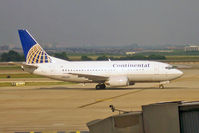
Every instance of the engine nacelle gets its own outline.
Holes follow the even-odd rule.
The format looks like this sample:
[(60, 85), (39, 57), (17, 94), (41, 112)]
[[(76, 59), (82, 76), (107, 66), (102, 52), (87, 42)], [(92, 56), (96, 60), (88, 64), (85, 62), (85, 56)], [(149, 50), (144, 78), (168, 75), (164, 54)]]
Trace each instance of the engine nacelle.
[(110, 77), (108, 81), (107, 80), (106, 84), (111, 86), (112, 87), (121, 87), (128, 86), (129, 85), (129, 81), (127, 77), (125, 76), (113, 76), (111, 77)]

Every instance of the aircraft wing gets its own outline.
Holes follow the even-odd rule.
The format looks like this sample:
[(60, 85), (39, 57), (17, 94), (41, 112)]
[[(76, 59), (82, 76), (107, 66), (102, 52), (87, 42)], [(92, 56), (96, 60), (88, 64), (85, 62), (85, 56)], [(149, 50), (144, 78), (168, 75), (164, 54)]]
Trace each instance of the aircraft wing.
[(83, 77), (93, 81), (103, 81), (103, 82), (107, 80), (109, 77), (101, 76), (99, 75), (87, 74), (73, 73), (69, 73), (69, 74), (78, 76), (79, 77)]

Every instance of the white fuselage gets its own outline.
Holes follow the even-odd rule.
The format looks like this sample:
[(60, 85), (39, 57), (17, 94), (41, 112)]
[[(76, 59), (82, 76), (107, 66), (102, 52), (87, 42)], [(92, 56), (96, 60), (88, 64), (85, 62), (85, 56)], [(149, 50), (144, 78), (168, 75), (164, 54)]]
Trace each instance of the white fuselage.
[(129, 81), (134, 83), (139, 82), (160, 82), (169, 81), (180, 77), (184, 73), (179, 70), (172, 67), (171, 65), (164, 63), (152, 61), (70, 61), (72, 62), (62, 60), (55, 58), (51, 57), (53, 58), (53, 63), (35, 64), (39, 67), (33, 71), (27, 70), (28, 71), (34, 74), (41, 75), (58, 80), (67, 81), (85, 83), (89, 83), (93, 82), (97, 83), (104, 82), (104, 81), (96, 79), (93, 80), (88, 78), (75, 75), (74, 74), (92, 75), (106, 77), (127, 77)]
[(175, 68), (168, 64), (159, 62), (151, 61), (92, 61), (87, 61), (71, 62), (55, 58), (48, 55), (32, 36), (26, 29), (20, 29), (18, 31), (21, 42), (26, 60), (26, 62), (21, 64), (24, 70), (34, 74), (41, 75), (51, 78), (64, 81), (78, 82), (83, 83), (99, 83), (96, 85), (96, 89), (105, 89), (107, 84), (111, 87), (121, 87), (135, 84), (137, 82), (160, 82), (160, 88), (164, 88), (162, 83), (178, 78), (184, 74), (179, 70), (175, 69)]

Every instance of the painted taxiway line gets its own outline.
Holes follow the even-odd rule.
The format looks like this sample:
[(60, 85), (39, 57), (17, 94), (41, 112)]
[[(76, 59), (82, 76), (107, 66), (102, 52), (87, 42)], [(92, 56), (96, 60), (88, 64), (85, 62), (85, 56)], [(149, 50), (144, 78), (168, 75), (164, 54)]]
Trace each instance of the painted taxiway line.
[(77, 108), (84, 108), (95, 104), (103, 102), (112, 100), (120, 97), (132, 94), (138, 93), (142, 91), (144, 91), (144, 89), (140, 89), (132, 92), (128, 92), (120, 95), (118, 95), (111, 97), (97, 100), (94, 102), (82, 105)]

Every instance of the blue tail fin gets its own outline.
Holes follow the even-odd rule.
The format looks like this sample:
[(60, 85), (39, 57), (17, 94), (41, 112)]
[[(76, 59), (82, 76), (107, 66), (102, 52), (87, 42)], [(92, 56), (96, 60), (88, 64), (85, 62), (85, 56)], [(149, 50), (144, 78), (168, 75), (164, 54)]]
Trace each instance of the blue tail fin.
[(51, 59), (50, 57), (42, 48), (36, 41), (29, 33), (27, 30), (18, 30), (19, 35), (23, 49), (26, 60), (26, 63), (30, 64), (43, 63), (51, 63)]

